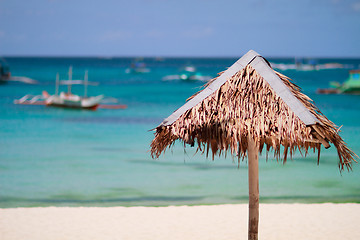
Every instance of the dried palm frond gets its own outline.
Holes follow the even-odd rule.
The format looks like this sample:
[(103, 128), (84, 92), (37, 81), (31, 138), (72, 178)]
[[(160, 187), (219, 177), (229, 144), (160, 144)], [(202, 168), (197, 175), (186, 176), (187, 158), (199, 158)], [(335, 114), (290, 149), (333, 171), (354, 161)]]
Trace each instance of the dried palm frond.
[(217, 90), (199, 103), (182, 114), (176, 121), (169, 125), (156, 127), (155, 137), (151, 144), (151, 156), (156, 158), (177, 140), (193, 146), (196, 141), (198, 151), (208, 154), (210, 148), (213, 157), (229, 151), (241, 158), (246, 157), (247, 145), (247, 137), (251, 136), (258, 143), (261, 152), (265, 145), (267, 153), (272, 147), (276, 159), (282, 159), (285, 163), (289, 154), (290, 158), (297, 149), (306, 155), (310, 149), (316, 150), (320, 153), (321, 144), (328, 148), (328, 142), (332, 142), (338, 151), (340, 171), (346, 168), (350, 170), (356, 154), (352, 152), (338, 134), (336, 125), (326, 118), (307, 96), (300, 92), (300, 88), (291, 82), (289, 78), (279, 73), (277, 75), (293, 94), (320, 122), (315, 125), (306, 126), (264, 79), (252, 66), (248, 65), (236, 73)]

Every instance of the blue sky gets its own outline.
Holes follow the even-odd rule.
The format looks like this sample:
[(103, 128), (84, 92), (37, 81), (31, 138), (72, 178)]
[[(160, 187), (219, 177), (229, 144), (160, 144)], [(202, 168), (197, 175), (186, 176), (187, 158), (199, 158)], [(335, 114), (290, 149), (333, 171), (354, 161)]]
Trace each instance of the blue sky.
[(0, 55), (71, 56), (226, 56), (237, 57), (252, 49), (265, 56), (338, 57), (360, 57), (360, 0), (220, 0), (113, 0), (0, 0)]

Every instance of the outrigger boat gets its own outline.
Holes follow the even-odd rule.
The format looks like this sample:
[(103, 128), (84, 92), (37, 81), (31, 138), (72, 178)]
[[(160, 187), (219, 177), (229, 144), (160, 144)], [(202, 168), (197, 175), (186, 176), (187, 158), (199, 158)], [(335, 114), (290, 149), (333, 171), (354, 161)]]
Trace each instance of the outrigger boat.
[(213, 77), (209, 76), (205, 76), (198, 72), (197, 71), (195, 67), (191, 65), (189, 65), (184, 67), (180, 74), (173, 75), (169, 75), (162, 78), (163, 81), (168, 81), (179, 80), (184, 82), (203, 81), (203, 82), (208, 81)]
[(132, 73), (149, 73), (151, 70), (146, 66), (145, 62), (143, 62), (141, 58), (139, 59), (135, 59), (135, 61), (131, 63), (130, 68), (128, 68), (124, 71), (129, 74)]
[[(65, 80), (59, 80), (59, 74), (57, 73), (56, 77), (56, 81), (55, 94), (51, 95), (45, 91), (42, 92), (42, 95), (26, 95), (19, 99), (14, 101), (15, 104), (40, 105), (44, 105), (56, 107), (67, 108), (83, 109), (96, 110), (100, 106), (101, 108), (116, 109), (123, 109), (127, 107), (126, 105), (109, 105), (101, 104), (104, 99), (104, 95), (101, 95), (90, 97), (87, 96), (87, 89), (88, 85), (98, 85), (98, 83), (88, 81), (88, 71), (85, 71), (84, 80), (72, 80), (72, 67), (70, 67), (68, 74), (69, 79)], [(84, 96), (75, 95), (71, 91), (72, 85), (84, 85)], [(59, 85), (67, 85), (68, 91), (59, 93)], [(109, 99), (112, 100), (114, 103), (114, 99)]]
[[(43, 91), (43, 95), (45, 99), (45, 104), (49, 106), (69, 108), (75, 108), (88, 109), (95, 110), (99, 105), (104, 97), (104, 95), (101, 95), (93, 97), (87, 97), (87, 89), (88, 85), (97, 85), (97, 83), (88, 81), (88, 73), (89, 72), (85, 71), (84, 80), (72, 80), (72, 68), (70, 66), (68, 76), (69, 76), (69, 80), (59, 80), (59, 74), (56, 75), (56, 87), (54, 95), (50, 95), (45, 91)], [(84, 85), (84, 95), (83, 97), (76, 95), (71, 92), (72, 85)], [(67, 93), (63, 92), (59, 93), (59, 85), (67, 85), (68, 89)]]
[(324, 94), (342, 94), (340, 93), (347, 94), (360, 94), (360, 70), (351, 70), (349, 73), (349, 77), (345, 82), (341, 84), (338, 82), (330, 82), (330, 84), (331, 88), (325, 89), (319, 89), (318, 88), (317, 93)]
[(27, 83), (28, 84), (36, 84), (39, 83), (35, 80), (27, 77), (21, 76), (11, 76), (11, 74), (10, 69), (5, 60), (1, 58), (0, 61), (0, 84), (4, 84), (10, 81)]

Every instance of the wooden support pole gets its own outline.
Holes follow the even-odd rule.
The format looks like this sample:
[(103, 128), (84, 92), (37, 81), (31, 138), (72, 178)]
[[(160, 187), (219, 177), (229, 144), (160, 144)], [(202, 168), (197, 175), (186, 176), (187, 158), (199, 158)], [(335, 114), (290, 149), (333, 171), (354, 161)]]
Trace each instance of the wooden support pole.
[(248, 240), (258, 240), (258, 233), (259, 211), (259, 173), (258, 162), (259, 148), (251, 136), (248, 136), (248, 168), (249, 190), (249, 211), (248, 234)]

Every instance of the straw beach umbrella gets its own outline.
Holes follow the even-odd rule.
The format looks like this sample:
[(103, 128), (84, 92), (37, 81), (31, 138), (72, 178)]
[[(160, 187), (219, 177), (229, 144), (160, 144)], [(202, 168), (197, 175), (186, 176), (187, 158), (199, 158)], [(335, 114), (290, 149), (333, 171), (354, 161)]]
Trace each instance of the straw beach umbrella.
[(318, 152), (318, 160), (319, 162), (321, 145), (328, 149), (333, 143), (338, 153), (340, 170), (352, 170), (352, 164), (357, 156), (348, 148), (338, 133), (337, 127), (321, 113), (309, 97), (300, 92), (300, 88), (291, 82), (289, 78), (274, 71), (266, 60), (257, 53), (251, 50), (216, 78), (210, 81), (203, 90), (191, 97), (186, 103), (167, 118), (156, 128), (155, 137), (151, 144), (151, 154), (153, 158), (157, 158), (177, 140), (192, 146), (197, 146), (197, 150), (208, 155), (211, 148), (212, 156), (230, 153), (237, 156), (239, 160), (248, 157), (249, 196), (249, 239), (258, 239), (259, 200), (258, 155), (265, 147), (267, 152), (273, 148), (275, 158), (284, 162), (298, 150), (306, 156), (311, 149)]

